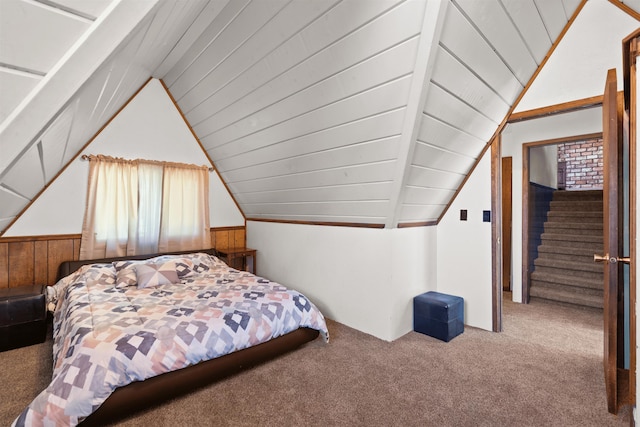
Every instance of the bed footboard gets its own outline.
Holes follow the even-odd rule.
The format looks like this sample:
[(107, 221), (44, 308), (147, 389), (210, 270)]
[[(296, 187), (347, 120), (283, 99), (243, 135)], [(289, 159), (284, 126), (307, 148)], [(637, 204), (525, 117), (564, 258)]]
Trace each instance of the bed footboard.
[(175, 371), (159, 375), (140, 382), (135, 382), (118, 389), (105, 401), (101, 407), (82, 422), (81, 426), (98, 426), (124, 418), (142, 409), (149, 408), (175, 397), (181, 396), (226, 377), (291, 351), (308, 342), (312, 341), (318, 337), (319, 331), (308, 328), (300, 328), (270, 341), (223, 356)]

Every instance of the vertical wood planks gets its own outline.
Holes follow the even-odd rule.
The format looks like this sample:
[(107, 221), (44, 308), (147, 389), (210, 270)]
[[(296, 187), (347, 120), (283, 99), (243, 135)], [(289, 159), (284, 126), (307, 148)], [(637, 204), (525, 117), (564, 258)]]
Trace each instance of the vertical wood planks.
[(35, 250), (33, 241), (26, 241), (22, 242), (10, 242), (9, 245), (8, 261), (9, 267), (8, 271), (9, 277), (9, 287), (34, 284), (34, 254)]
[(0, 243), (0, 288), (9, 288), (8, 271), (8, 243)]
[[(73, 239), (66, 239), (62, 240), (51, 240), (47, 242), (48, 246), (48, 256), (46, 259), (48, 275), (47, 284), (52, 284), (55, 282), (57, 275), (57, 270), (60, 263), (66, 260), (70, 260), (74, 259), (74, 250)], [(45, 262), (45, 260), (36, 260), (36, 263)]]
[(49, 284), (49, 266), (48, 241), (34, 241), (34, 260), (33, 264), (34, 276), (34, 283)]
[[(79, 235), (59, 235), (55, 236), (29, 236), (22, 238), (16, 237), (0, 239), (0, 288), (24, 286), (34, 284), (42, 284), (51, 285), (55, 284), (59, 264), (66, 260), (79, 260), (80, 239)], [(244, 226), (226, 227), (216, 229), (211, 229), (212, 247), (228, 249), (246, 247), (246, 230)]]

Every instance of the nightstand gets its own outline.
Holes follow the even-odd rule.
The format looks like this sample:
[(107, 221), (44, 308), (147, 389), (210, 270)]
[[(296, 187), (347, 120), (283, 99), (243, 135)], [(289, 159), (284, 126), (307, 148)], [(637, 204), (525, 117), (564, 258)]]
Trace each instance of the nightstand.
[(228, 249), (216, 249), (220, 255), (220, 256), (230, 267), (241, 270), (247, 271), (253, 274), (256, 274), (256, 250), (249, 248), (230, 248)]
[(8, 350), (43, 342), (45, 341), (47, 328), (46, 323), (47, 319), (45, 289), (45, 285), (29, 285), (10, 288), (0, 289), (0, 351)]

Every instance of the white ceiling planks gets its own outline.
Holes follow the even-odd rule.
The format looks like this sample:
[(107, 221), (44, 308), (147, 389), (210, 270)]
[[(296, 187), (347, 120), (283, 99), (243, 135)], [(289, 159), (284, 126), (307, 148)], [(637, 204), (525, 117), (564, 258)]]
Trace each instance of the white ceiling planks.
[[(17, 127), (13, 110), (27, 96), (27, 104), (53, 113), (28, 122), (38, 128), (27, 141), (0, 140), (0, 231), (36, 194), (62, 168), (151, 75), (162, 79), (248, 218), (374, 224), (378, 226), (437, 221), (501, 122), (579, 5), (582, 0), (442, 0), (443, 30), (421, 27), (434, 24), (425, 15), (428, 0), (191, 0), (143, 0), (119, 2), (110, 0), (0, 0), (0, 47), (0, 57), (20, 30), (26, 33), (20, 50), (5, 51), (30, 60), (53, 64), (67, 53), (63, 40), (40, 55), (37, 33), (43, 35), (62, 18), (72, 21), (50, 40), (67, 35), (72, 44), (94, 23), (115, 25), (106, 18), (115, 8), (121, 22), (132, 17), (124, 10), (143, 3), (154, 5), (147, 14), (140, 13), (135, 26), (119, 43), (103, 44), (105, 61), (92, 73), (71, 72), (65, 79), (50, 75), (34, 61), (0, 68), (0, 118)], [(433, 58), (423, 85), (417, 46), (428, 32), (438, 43), (420, 52)], [(15, 27), (24, 8), (36, 10), (28, 19), (42, 19), (36, 31)], [(53, 110), (70, 78), (81, 81), (70, 97)], [(45, 81), (57, 89), (40, 98), (27, 95)], [(30, 170), (30, 178), (20, 181), (18, 171)], [(639, 8), (638, 0), (624, 0), (631, 7)], [(47, 12), (54, 21), (38, 17)]]
[[(44, 185), (44, 175), (39, 151), (37, 145), (35, 149), (31, 150), (20, 158), (16, 168), (13, 168), (3, 179), (2, 184), (16, 193), (26, 200), (33, 198)], [(26, 175), (21, 172), (27, 170), (31, 171), (30, 175)]]
[[(247, 216), (329, 221), (347, 218), (357, 222), (359, 209), (352, 210), (352, 202), (378, 207), (383, 200), (388, 205), (393, 167), (377, 167), (379, 175), (368, 178), (367, 190), (343, 182), (349, 170), (359, 165), (379, 165), (396, 160), (399, 145), (397, 136), (401, 131), (421, 25), (425, 3), (420, 1), (396, 2), (344, 1), (313, 2), (314, 7), (295, 1), (287, 4), (269, 3), (273, 10), (254, 22), (254, 29), (244, 25), (238, 29), (236, 24), (253, 4), (236, 6), (228, 24), (216, 21), (215, 28), (204, 33), (216, 35), (208, 46), (201, 40), (196, 43), (201, 56), (191, 51), (167, 76), (168, 86), (188, 120)], [(326, 185), (339, 185), (340, 203), (330, 207)], [(217, 49), (216, 58), (225, 57), (224, 63), (204, 58), (206, 49)], [(374, 215), (361, 215), (360, 221), (366, 223), (386, 217), (381, 212)], [(224, 31), (242, 32), (243, 37), (225, 37)], [(257, 196), (257, 186), (271, 192)], [(262, 56), (255, 53), (256, 46), (264, 46)], [(319, 207), (317, 218), (308, 213)], [(220, 40), (235, 40), (235, 44), (228, 45)]]
[(158, 79), (163, 77), (181, 61), (185, 54), (200, 37), (213, 20), (217, 17), (230, 0), (218, 0), (214, 1), (206, 0), (198, 0), (202, 4), (202, 8), (193, 21), (172, 48), (168, 55), (163, 59), (162, 63), (153, 70), (153, 77)]
[[(118, 54), (110, 57), (80, 88), (71, 99), (49, 122), (16, 160), (0, 174), (0, 186), (4, 191), (0, 193), (0, 220), (7, 225), (30, 201), (82, 148), (95, 134), (149, 78), (152, 70), (164, 61), (206, 3), (202, 1), (179, 2), (167, 1), (163, 2), (140, 22), (136, 29), (125, 40), (118, 50)], [(72, 7), (72, 2), (67, 2), (66, 7)], [(26, 170), (33, 172), (25, 175)]]
[(291, 95), (274, 104), (270, 105), (251, 115), (210, 134), (202, 137), (207, 141), (214, 141), (214, 145), (204, 147), (212, 147), (219, 146), (221, 142), (231, 141), (242, 138), (248, 131), (254, 133), (293, 119), (301, 115), (335, 104), (398, 78), (412, 73), (412, 63), (406, 59), (415, 57), (416, 47), (416, 40), (412, 39), (394, 48), (366, 60), (333, 75)]
[(293, 179), (300, 179), (295, 176), (302, 173), (325, 169), (329, 170), (354, 165), (397, 159), (399, 136), (368, 141), (305, 155), (290, 157), (224, 173), (229, 180), (228, 182), (232, 187), (234, 182), (241, 181), (262, 179), (266, 177), (283, 176), (289, 175)]
[(477, 153), (483, 149), (486, 142), (477, 136), (464, 132), (460, 129), (431, 116), (422, 114), (422, 125), (417, 136), (417, 140), (434, 146), (471, 157), (474, 157)]
[(441, 195), (456, 192), (461, 180), (475, 164), (477, 158), (535, 71), (554, 40), (560, 33), (568, 21), (564, 3), (543, 0), (493, 1), (451, 0), (440, 37), (438, 56), (430, 80), (426, 86), (427, 96), (421, 121), (406, 187), (403, 192), (399, 223), (436, 221), (447, 204), (446, 198), (434, 196), (434, 190)]
[[(245, 110), (251, 111), (272, 103), (270, 96), (283, 90), (275, 85), (282, 81), (292, 83), (287, 77), (293, 73), (306, 78), (305, 72), (313, 73), (316, 68), (307, 58), (315, 57), (316, 62), (323, 61), (324, 65), (321, 69), (325, 70), (336, 57), (325, 56), (337, 51), (335, 48), (330, 50), (324, 49), (338, 41), (347, 33), (351, 32), (389, 7), (389, 2), (355, 2), (343, 1), (334, 6), (334, 1), (324, 1), (313, 2), (314, 8), (309, 7), (309, 3), (303, 1), (303, 11), (296, 19), (290, 20), (281, 28), (276, 38), (271, 41), (272, 49), (265, 49), (263, 57), (259, 58), (248, 68), (242, 66), (228, 76), (223, 76), (219, 84), (206, 89), (202, 97), (179, 99), (180, 106), (188, 116), (191, 124), (195, 127), (205, 120), (212, 120), (215, 114), (222, 112), (232, 120)], [(359, 6), (358, 15), (354, 18), (352, 8)], [(222, 116), (214, 120), (228, 124)], [(233, 60), (243, 49), (228, 59)], [(210, 130), (204, 130), (205, 134), (217, 129), (215, 127)], [(169, 84), (170, 89), (174, 94), (173, 85)], [(345, 22), (345, 15), (352, 17)], [(301, 72), (299, 66), (307, 68)]]
[[(3, 0), (0, 4), (0, 63), (43, 75), (50, 70), (75, 42), (90, 26), (92, 21), (37, 2), (29, 2), (22, 0)], [(39, 55), (32, 55), (33, 51), (37, 51)]]
[[(234, 135), (222, 143), (209, 149), (211, 138), (203, 137), (202, 142), (209, 153), (215, 158), (224, 159), (228, 157), (241, 155), (245, 152), (261, 147), (278, 143), (333, 127), (338, 126), (387, 111), (399, 108), (405, 105), (409, 89), (410, 79), (404, 76), (340, 100), (333, 103), (277, 123), (273, 125), (245, 135)], [(246, 133), (252, 129), (245, 129)]]
[(500, 2), (469, 0), (455, 0), (451, 3), (460, 10), (494, 49), (523, 87), (528, 81), (532, 74), (531, 70), (535, 70), (538, 64), (527, 49), (525, 44), (516, 27), (512, 24), (512, 20)]
[(400, 224), (429, 223), (435, 223), (440, 214), (446, 205), (447, 204), (438, 204), (422, 201), (423, 202), (418, 204), (404, 203), (401, 206), (399, 217), (404, 218)]
[(521, 36), (528, 50), (534, 58), (537, 64), (541, 63), (551, 48), (553, 41), (548, 33), (543, 20), (539, 18), (539, 13), (536, 5), (533, 0), (502, 0), (501, 4), (505, 9), (512, 21), (513, 21), (518, 32)]
[(275, 201), (279, 203), (306, 202), (314, 202), (320, 200), (329, 202), (334, 201), (347, 201), (352, 200), (353, 195), (351, 186), (358, 185), (358, 190), (364, 200), (376, 200), (380, 195), (389, 193), (392, 182), (381, 182), (350, 184), (343, 184), (330, 186), (292, 189), (288, 190), (280, 190), (252, 192), (243, 194), (243, 203), (251, 204), (264, 203)]
[(4, 121), (11, 112), (17, 108), (20, 103), (29, 92), (34, 89), (42, 77), (38, 75), (8, 68), (0, 67), (0, 92), (3, 94), (0, 98), (0, 123)]
[(471, 70), (451, 55), (451, 53), (440, 47), (438, 53), (437, 60), (431, 78), (432, 82), (442, 88), (446, 88), (450, 91), (452, 95), (462, 100), (496, 123), (500, 123), (509, 110), (510, 105), (489, 86), (475, 75)]
[(57, 118), (41, 137), (36, 149), (40, 155), (44, 174), (44, 182), (47, 183), (51, 181), (65, 164), (64, 159), (68, 151), (66, 145), (73, 121), (73, 109), (68, 108), (61, 114)]
[[(343, 15), (335, 16), (339, 12), (347, 12), (344, 7), (338, 7), (345, 3), (351, 6), (351, 2), (347, 1), (326, 12), (327, 19), (317, 19), (301, 31), (299, 37), (291, 37), (277, 49), (256, 64), (261, 74), (257, 81), (248, 82), (246, 77), (255, 76), (251, 69), (238, 75), (242, 88), (230, 81), (228, 91), (217, 93), (193, 111), (186, 111), (187, 117), (203, 140), (206, 149), (225, 142), (222, 138), (213, 138), (209, 145), (205, 141), (210, 134), (234, 123), (238, 126), (250, 124), (245, 128), (249, 131), (255, 131), (254, 122), (264, 108), (280, 105), (292, 96), (304, 97), (319, 84), (323, 84), (325, 88), (330, 85), (347, 91), (353, 83), (343, 86), (342, 82), (332, 79), (335, 75), (338, 80), (341, 72), (352, 75), (351, 80), (363, 78), (362, 67), (360, 75), (354, 75), (347, 70), (383, 52), (394, 44), (402, 42), (419, 31), (415, 18), (402, 27), (393, 28), (386, 31), (374, 22), (359, 28), (359, 24), (375, 12), (381, 13), (381, 5), (388, 6), (384, 3), (373, 2), (367, 5), (365, 17), (358, 15), (357, 19), (345, 20)], [(327, 38), (326, 34), (332, 35), (324, 49), (317, 43), (316, 38), (321, 37)], [(287, 53), (291, 51), (290, 41), (302, 45), (300, 49), (285, 57), (282, 50)], [(372, 58), (369, 71), (378, 72), (374, 67), (379, 64)], [(201, 115), (204, 110), (219, 111), (215, 113), (207, 112), (205, 122)], [(210, 109), (211, 103), (216, 99), (220, 105)], [(336, 28), (330, 31), (331, 27), (338, 24), (347, 26)], [(251, 88), (255, 88), (249, 92), (242, 87)], [(260, 86), (254, 86), (261, 81), (265, 83)], [(232, 88), (238, 89), (235, 93), (230, 92)], [(406, 48), (399, 47), (403, 52), (407, 52)], [(312, 103), (310, 108), (319, 106)]]
[[(358, 165), (351, 165), (343, 167), (301, 173), (297, 175), (298, 180), (292, 180), (290, 176), (278, 176), (266, 178), (258, 180), (242, 181), (234, 183), (234, 194), (239, 194), (259, 192), (271, 192), (279, 190), (302, 189), (308, 190), (315, 188), (332, 187), (343, 186), (347, 187), (356, 185), (380, 182), (379, 176), (392, 176), (395, 166), (395, 160), (387, 160), (378, 162)], [(307, 183), (301, 186), (301, 182)]]
[[(434, 169), (440, 169), (460, 174), (466, 174), (471, 167), (475, 162), (475, 157), (463, 155), (422, 142), (417, 143), (414, 156), (414, 163), (423, 167)], [(431, 182), (424, 182), (423, 185), (433, 188), (447, 189), (440, 181), (433, 181)]]
[(173, 31), (167, 31), (167, 27), (176, 29), (188, 27), (201, 10), (205, 0), (193, 0), (188, 2), (166, 2), (153, 14), (145, 20), (113, 59), (98, 71), (90, 83), (91, 88), (87, 88), (86, 92), (94, 91), (94, 95), (80, 96), (80, 100), (87, 98), (81, 103), (93, 107), (80, 109), (78, 114), (84, 114), (80, 121), (86, 124), (86, 132), (78, 138), (78, 143), (82, 144), (92, 137), (96, 130), (117, 112), (122, 105), (147, 81), (151, 73), (165, 58), (170, 52), (180, 34)]
[(348, 146), (365, 141), (371, 141), (377, 138), (385, 138), (399, 135), (404, 118), (404, 110), (403, 107), (366, 117), (348, 123), (326, 128), (318, 132), (311, 133), (274, 144), (264, 146), (245, 153), (241, 156), (234, 156), (216, 161), (217, 168), (226, 172), (262, 164), (266, 164), (282, 159), (297, 157)]
[(389, 200), (368, 200), (366, 201), (335, 201), (331, 202), (319, 201), (304, 203), (277, 203), (245, 204), (245, 213), (248, 217), (263, 218), (272, 218), (275, 214), (279, 218), (284, 218), (291, 220), (358, 223), (379, 224), (386, 218)]
[(446, 50), (462, 64), (470, 70), (479, 79), (488, 86), (509, 105), (513, 103), (524, 86), (516, 77), (498, 54), (495, 47), (491, 46), (474, 25), (462, 13), (459, 9), (452, 4), (447, 11), (447, 15), (440, 41), (442, 48)]
[(429, 183), (433, 185), (440, 185), (442, 189), (448, 189), (457, 188), (463, 180), (465, 176), (464, 173), (442, 170), (435, 167), (418, 166), (414, 164), (410, 166), (409, 175), (407, 181), (407, 186), (430, 188), (439, 188), (437, 187), (425, 187), (425, 183)]
[(638, 13), (640, 13), (640, 0), (621, 0), (622, 3)]
[[(9, 115), (34, 88), (76, 41), (91, 25), (93, 19), (73, 14), (49, 5), (21, 0), (1, 0), (0, 5), (0, 93), (0, 123), (6, 119)], [(39, 52), (35, 56), (32, 52)]]
[[(552, 0), (534, 0), (540, 16), (542, 19), (551, 40), (556, 40), (564, 28), (564, 27), (571, 16), (575, 7), (571, 10), (566, 10), (565, 5), (562, 1)], [(570, 7), (570, 6), (568, 1), (566, 7)]]
[(6, 228), (14, 219), (21, 210), (29, 203), (29, 199), (19, 195), (14, 192), (4, 183), (0, 183), (0, 206), (2, 206), (2, 215), (0, 215), (0, 226)]
[(38, 135), (45, 131), (61, 110), (65, 108), (86, 81), (91, 79), (93, 74), (107, 61), (113, 50), (121, 46), (136, 25), (154, 9), (158, 0), (142, 0), (135, 2), (117, 2), (105, 11), (105, 15), (96, 21), (46, 75), (36, 89), (29, 94), (23, 102), (0, 126), (0, 148), (4, 154), (0, 159), (0, 178), (4, 175), (6, 168), (12, 165), (29, 149), (37, 142)]
[(103, 13), (112, 1), (113, 0), (89, 0), (91, 1), (83, 0), (46, 0), (44, 3), (52, 7), (56, 7), (74, 14), (79, 15), (91, 20), (94, 20)]

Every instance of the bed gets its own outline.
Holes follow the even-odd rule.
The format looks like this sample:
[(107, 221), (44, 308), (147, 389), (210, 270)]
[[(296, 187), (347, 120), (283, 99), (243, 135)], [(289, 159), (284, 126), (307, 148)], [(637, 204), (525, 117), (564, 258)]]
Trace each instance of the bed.
[(60, 265), (57, 284), (48, 288), (47, 302), (53, 313), (53, 343), (54, 365), (51, 383), (16, 419), (12, 425), (101, 425), (193, 390), (219, 379), (292, 350), (321, 336), (328, 342), (328, 333), (323, 315), (303, 294), (258, 276), (231, 268), (218, 258), (215, 249), (185, 253), (142, 255), (131, 257), (66, 262)]

